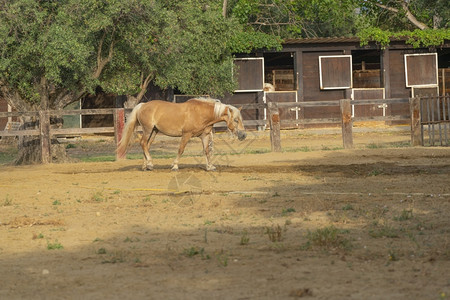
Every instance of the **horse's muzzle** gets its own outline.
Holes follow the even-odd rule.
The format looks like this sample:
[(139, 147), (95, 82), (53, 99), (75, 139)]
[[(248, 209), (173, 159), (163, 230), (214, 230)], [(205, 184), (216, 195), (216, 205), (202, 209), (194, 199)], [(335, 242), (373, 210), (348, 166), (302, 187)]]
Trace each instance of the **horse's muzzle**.
[(243, 140), (246, 138), (247, 134), (243, 131), (237, 131), (238, 140), (242, 141)]

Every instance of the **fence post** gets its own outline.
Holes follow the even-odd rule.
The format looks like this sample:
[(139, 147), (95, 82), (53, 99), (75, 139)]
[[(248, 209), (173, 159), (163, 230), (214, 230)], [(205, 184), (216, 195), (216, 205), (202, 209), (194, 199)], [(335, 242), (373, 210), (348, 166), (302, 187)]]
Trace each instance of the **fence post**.
[[(116, 149), (118, 145), (122, 138), (123, 131), (125, 124), (125, 112), (124, 108), (119, 108), (114, 110), (113, 116), (114, 120), (114, 134), (116, 147)], [(121, 159), (116, 152), (116, 160), (117, 160)]]
[(414, 146), (418, 146), (422, 145), (421, 119), (420, 104), (420, 98), (416, 97), (414, 98), (410, 98), (410, 103), (411, 125), (411, 145)]
[(40, 139), (41, 157), (41, 161), (43, 164), (47, 164), (51, 162), (51, 146), (50, 125), (50, 121), (49, 112), (47, 111), (39, 111), (39, 124), (40, 136), (39, 134)]
[(350, 99), (344, 99), (340, 100), (340, 107), (342, 123), (342, 131), (343, 143), (344, 149), (349, 149), (353, 148), (352, 124), (352, 113)]
[(281, 152), (281, 142), (280, 123), (280, 119), (278, 107), (277, 103), (273, 102), (268, 102), (269, 122), (270, 128), (270, 132), (271, 148), (272, 152)]

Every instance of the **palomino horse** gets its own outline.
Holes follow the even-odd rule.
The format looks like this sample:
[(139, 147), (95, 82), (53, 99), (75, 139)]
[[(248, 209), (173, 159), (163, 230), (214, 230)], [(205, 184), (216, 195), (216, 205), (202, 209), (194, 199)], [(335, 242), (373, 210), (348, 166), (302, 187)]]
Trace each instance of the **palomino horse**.
[(174, 103), (157, 100), (138, 104), (132, 111), (129, 117), (123, 132), (123, 136), (119, 144), (117, 151), (119, 157), (124, 157), (135, 128), (139, 123), (142, 127), (143, 133), (140, 143), (144, 153), (144, 159), (143, 170), (152, 170), (153, 166), (152, 159), (149, 152), (149, 148), (158, 133), (160, 132), (168, 136), (177, 137), (181, 137), (178, 154), (172, 165), (172, 170), (178, 170), (178, 163), (187, 143), (191, 137), (199, 137), (202, 141), (204, 151), (206, 158), (206, 170), (210, 171), (215, 169), (211, 162), (212, 142), (212, 129), (214, 124), (223, 121), (225, 121), (229, 130), (238, 136), (238, 140), (243, 140), (247, 137), (245, 131), (242, 121), (240, 110), (230, 105), (226, 105), (215, 99), (205, 98), (191, 99), (184, 103)]

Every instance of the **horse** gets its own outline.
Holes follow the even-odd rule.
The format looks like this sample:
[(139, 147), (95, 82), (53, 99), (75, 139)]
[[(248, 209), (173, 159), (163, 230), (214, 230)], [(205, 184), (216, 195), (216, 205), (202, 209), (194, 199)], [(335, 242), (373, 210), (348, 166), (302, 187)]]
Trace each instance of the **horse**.
[(172, 165), (172, 170), (177, 171), (180, 158), (184, 151), (186, 145), (192, 136), (201, 138), (204, 153), (206, 157), (206, 171), (213, 171), (216, 169), (211, 162), (211, 154), (213, 146), (212, 131), (214, 123), (225, 121), (229, 130), (239, 138), (240, 142), (246, 138), (246, 134), (241, 115), (241, 108), (237, 108), (231, 105), (223, 104), (220, 100), (209, 98), (195, 98), (182, 103), (175, 103), (159, 100), (154, 100), (144, 103), (140, 103), (134, 108), (129, 116), (123, 131), (122, 138), (118, 144), (117, 153), (119, 158), (124, 158), (133, 133), (138, 123), (142, 126), (143, 132), (140, 142), (144, 155), (144, 163), (142, 167), (143, 170), (153, 170), (153, 164), (149, 149), (156, 136), (160, 132), (166, 136), (177, 137), (181, 137), (178, 153)]

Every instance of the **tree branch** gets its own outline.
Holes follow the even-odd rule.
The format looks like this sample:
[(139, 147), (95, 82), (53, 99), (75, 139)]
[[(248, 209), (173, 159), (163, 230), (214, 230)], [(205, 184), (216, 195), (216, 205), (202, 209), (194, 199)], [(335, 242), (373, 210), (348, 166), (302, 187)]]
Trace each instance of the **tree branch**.
[(17, 91), (14, 92), (10, 90), (6, 84), (1, 80), (0, 81), (0, 94), (12, 108), (18, 111), (26, 111), (31, 110), (31, 106), (23, 99), (22, 98)]
[(136, 104), (140, 102), (147, 91), (148, 86), (151, 81), (152, 80), (154, 76), (154, 72), (151, 72), (142, 82), (140, 86), (140, 92), (136, 95), (137, 102)]
[(223, 0), (222, 15), (225, 19), (227, 16), (227, 2), (228, 2), (227, 0)]
[(42, 76), (40, 80), (39, 87), (40, 93), (40, 110), (45, 110), (49, 109), (49, 97), (48, 82), (45, 76)]
[[(405, 1), (401, 0), (402, 1), (399, 1), (401, 5), (403, 10), (405, 11), (407, 19), (415, 26), (422, 30), (430, 28), (427, 25), (421, 22), (413, 15), (409, 9), (407, 4)], [(374, 4), (379, 7), (384, 9), (395, 13), (399, 13), (399, 9), (381, 4), (375, 2)]]
[(410, 22), (421, 30), (428, 29), (428, 26), (418, 20), (417, 19), (410, 11), (408, 7), (406, 2), (402, 1), (402, 6), (406, 13), (406, 16)]
[(127, 99), (123, 106), (126, 108), (132, 108), (138, 104), (142, 99), (147, 91), (148, 86), (153, 79), (155, 74), (153, 70), (144, 80), (144, 75), (142, 74), (141, 78), (140, 90), (138, 94), (136, 96), (130, 95), (127, 96)]
[(374, 4), (379, 7), (390, 11), (393, 12), (397, 13), (400, 11), (396, 8), (387, 6), (380, 3), (376, 3), (376, 1)]
[(111, 41), (109, 52), (107, 57), (105, 58), (102, 57), (102, 53), (103, 43), (106, 35), (105, 31), (99, 43), (99, 45), (97, 53), (97, 67), (95, 71), (94, 70), (93, 78), (95, 79), (99, 78), (105, 66), (112, 60), (113, 56), (114, 44), (114, 40)]

